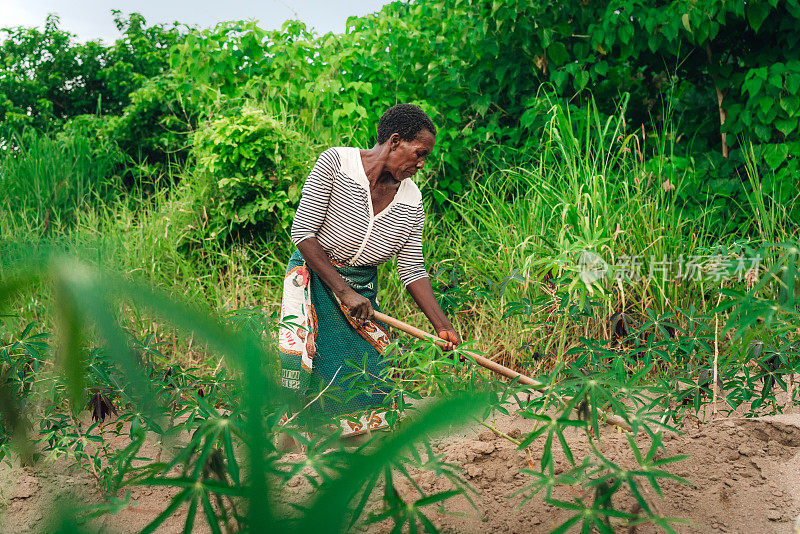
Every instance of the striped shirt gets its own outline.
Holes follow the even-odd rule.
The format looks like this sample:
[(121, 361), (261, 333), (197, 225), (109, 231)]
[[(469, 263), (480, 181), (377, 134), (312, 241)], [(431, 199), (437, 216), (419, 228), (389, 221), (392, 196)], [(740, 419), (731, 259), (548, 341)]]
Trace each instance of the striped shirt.
[(379, 213), (374, 214), (368, 179), (364, 170), (359, 149), (354, 147), (335, 147), (325, 150), (319, 157), (303, 187), (299, 206), (292, 225), (291, 238), (295, 245), (310, 237), (316, 237), (327, 254), (335, 261), (353, 266), (375, 266), (386, 262), (396, 255), (399, 278), (404, 286), (427, 276), (422, 251), (422, 234), (424, 215), (421, 193), (415, 183), (408, 177), (402, 181), (391, 203)]

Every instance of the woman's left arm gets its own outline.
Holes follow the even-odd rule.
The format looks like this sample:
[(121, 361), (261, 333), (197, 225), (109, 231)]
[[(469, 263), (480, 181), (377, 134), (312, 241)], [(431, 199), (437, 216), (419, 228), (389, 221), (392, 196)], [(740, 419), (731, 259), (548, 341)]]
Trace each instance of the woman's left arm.
[(424, 266), (424, 261), (422, 249), (422, 238), (424, 222), (424, 210), (421, 203), (418, 209), (416, 224), (407, 241), (398, 253), (397, 267), (401, 281), (414, 300), (432, 324), (438, 336), (448, 341), (446, 350), (451, 350), (463, 342), (435, 298), (429, 278)]
[(424, 277), (408, 284), (406, 289), (423, 312), (430, 321), (439, 337), (449, 342), (444, 350), (451, 350), (462, 343), (462, 340), (438, 303), (434, 295), (429, 277)]

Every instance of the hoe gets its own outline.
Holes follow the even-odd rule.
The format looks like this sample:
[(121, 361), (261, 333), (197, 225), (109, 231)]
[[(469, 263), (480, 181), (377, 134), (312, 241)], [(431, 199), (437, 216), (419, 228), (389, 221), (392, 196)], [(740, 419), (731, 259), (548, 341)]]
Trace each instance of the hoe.
[[(542, 395), (541, 391), (546, 385), (529, 377), (471, 351), (462, 351), (465, 355), (474, 360), (477, 364), (509, 379), (516, 380), (520, 383), (531, 387), (535, 394)], [(436, 336), (390, 316), (379, 312), (375, 312), (376, 319), (421, 340), (431, 340), (440, 346), (444, 346), (446, 341)], [(630, 431), (630, 425), (622, 418), (613, 414), (607, 414), (605, 423)], [(565, 405), (573, 399), (569, 397), (563, 397), (562, 401)]]

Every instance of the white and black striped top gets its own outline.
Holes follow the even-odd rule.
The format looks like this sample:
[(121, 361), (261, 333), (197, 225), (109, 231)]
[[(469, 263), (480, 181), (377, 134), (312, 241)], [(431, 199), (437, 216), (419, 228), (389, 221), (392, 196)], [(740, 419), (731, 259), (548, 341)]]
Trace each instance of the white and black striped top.
[(338, 262), (354, 266), (380, 265), (396, 255), (399, 278), (404, 286), (427, 276), (422, 253), (422, 234), (424, 215), (421, 193), (410, 177), (403, 180), (392, 202), (380, 213), (374, 214), (368, 180), (360, 156), (360, 150), (355, 147), (334, 147), (326, 150), (320, 155), (304, 185), (300, 202), (291, 230), (291, 238), (295, 245), (312, 236), (316, 237), (327, 254)]

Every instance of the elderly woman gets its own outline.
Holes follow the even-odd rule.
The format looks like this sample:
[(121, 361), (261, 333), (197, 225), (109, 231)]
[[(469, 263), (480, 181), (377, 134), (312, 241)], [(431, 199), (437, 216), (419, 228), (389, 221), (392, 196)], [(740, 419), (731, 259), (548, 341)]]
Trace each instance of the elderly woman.
[[(320, 155), (304, 186), (291, 231), (292, 242), (298, 247), (289, 260), (285, 281), (281, 315), (284, 321), (279, 333), (283, 387), (312, 394), (330, 385), (339, 386), (338, 400), (323, 399), (322, 407), (327, 414), (340, 416), (364, 413), (359, 423), (343, 419), (343, 435), (356, 435), (385, 425), (381, 412), (368, 410), (380, 406), (387, 392), (381, 390), (379, 377), (386, 364), (383, 353), (389, 342), (386, 326), (373, 318), (377, 303), (377, 266), (396, 256), (399, 277), (408, 292), (450, 348), (461, 343), (461, 339), (435, 299), (422, 256), (422, 237), (424, 214), (421, 193), (411, 177), (421, 169), (435, 145), (436, 129), (428, 116), (416, 105), (398, 104), (387, 110), (379, 120), (376, 146), (367, 150), (351, 147), (330, 147)], [(347, 359), (360, 364), (366, 361), (366, 372), (375, 385), (373, 394), (344, 395), (351, 381), (342, 378), (355, 370), (347, 366)]]

